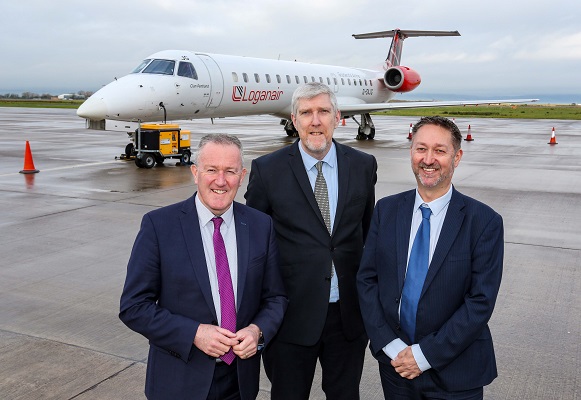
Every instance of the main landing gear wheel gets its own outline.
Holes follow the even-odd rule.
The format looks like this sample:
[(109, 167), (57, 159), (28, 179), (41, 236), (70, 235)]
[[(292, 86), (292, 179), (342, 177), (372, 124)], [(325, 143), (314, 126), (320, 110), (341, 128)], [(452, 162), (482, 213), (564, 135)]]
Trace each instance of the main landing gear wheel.
[(373, 140), (375, 136), (375, 128), (372, 120), (369, 114), (361, 114), (361, 124), (353, 117), (352, 117), (359, 126), (357, 135), (355, 140)]
[(282, 119), (281, 121), (281, 125), (284, 125), (284, 129), (288, 137), (299, 137), (298, 132), (294, 126), (294, 125), (291, 120)]

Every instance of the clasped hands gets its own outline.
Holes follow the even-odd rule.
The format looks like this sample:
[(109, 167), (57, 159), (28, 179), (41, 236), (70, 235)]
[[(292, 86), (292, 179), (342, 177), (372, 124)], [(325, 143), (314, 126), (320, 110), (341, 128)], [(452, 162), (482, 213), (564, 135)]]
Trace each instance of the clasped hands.
[(399, 353), (396, 358), (391, 361), (391, 365), (394, 367), (396, 372), (402, 377), (410, 380), (415, 378), (419, 376), (422, 372), (418, 366), (412, 352), (411, 346), (408, 346)]
[(234, 333), (228, 330), (215, 325), (205, 324), (200, 324), (193, 342), (195, 346), (209, 356), (216, 358), (222, 356), (232, 348), (235, 355), (242, 359), (246, 359), (255, 355), (257, 351), (260, 334), (260, 330), (258, 326), (253, 324)]

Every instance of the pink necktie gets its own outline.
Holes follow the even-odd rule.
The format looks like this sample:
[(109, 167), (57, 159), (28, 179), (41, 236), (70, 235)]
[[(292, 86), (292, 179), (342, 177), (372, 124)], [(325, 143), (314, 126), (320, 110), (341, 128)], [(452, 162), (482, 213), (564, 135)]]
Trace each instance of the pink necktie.
[[(236, 333), (236, 314), (234, 293), (230, 271), (224, 241), (220, 231), (220, 227), (223, 221), (221, 217), (212, 218), (214, 225), (213, 241), (219, 289), (221, 316), (221, 327)], [(220, 358), (228, 364), (231, 364), (235, 357), (232, 348)]]

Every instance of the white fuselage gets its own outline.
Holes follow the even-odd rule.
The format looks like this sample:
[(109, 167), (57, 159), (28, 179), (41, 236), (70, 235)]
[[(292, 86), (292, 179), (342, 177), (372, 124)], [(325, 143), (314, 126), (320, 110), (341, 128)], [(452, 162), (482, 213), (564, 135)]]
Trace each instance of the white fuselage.
[[(149, 73), (145, 67), (110, 83), (93, 94), (78, 110), (78, 115), (91, 120), (146, 121), (176, 120), (270, 114), (283, 118), (289, 118), (291, 113), (291, 100), (293, 92), (298, 86), (307, 82), (318, 81), (326, 84), (334, 90), (339, 104), (353, 104), (383, 103), (393, 97), (394, 93), (383, 85), (383, 72), (380, 68), (373, 70), (265, 59), (174, 50), (167, 50), (150, 55), (147, 60), (161, 60), (173, 62), (174, 68), (161, 72)], [(190, 63), (195, 72), (195, 76), (184, 76), (181, 63)]]

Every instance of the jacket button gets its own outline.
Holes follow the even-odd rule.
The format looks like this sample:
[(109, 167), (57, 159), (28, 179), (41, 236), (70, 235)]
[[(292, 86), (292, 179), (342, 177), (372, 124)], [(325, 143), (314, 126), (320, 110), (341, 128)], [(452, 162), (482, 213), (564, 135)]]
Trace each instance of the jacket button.
[(398, 303), (399, 303), (400, 299), (399, 297), (397, 298), (395, 298), (395, 302)]

